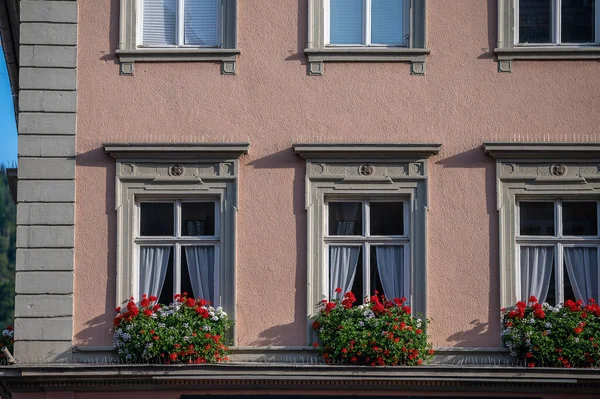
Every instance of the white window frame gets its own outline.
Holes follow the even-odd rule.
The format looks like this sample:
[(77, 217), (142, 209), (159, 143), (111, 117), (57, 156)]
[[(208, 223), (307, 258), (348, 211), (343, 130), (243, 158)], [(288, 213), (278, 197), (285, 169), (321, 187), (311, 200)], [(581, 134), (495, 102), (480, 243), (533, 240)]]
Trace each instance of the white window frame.
[(143, 45), (143, 4), (144, 0), (135, 0), (137, 3), (137, 8), (139, 11), (137, 14), (137, 24), (138, 28), (136, 32), (136, 46), (139, 48), (222, 48), (222, 9), (220, 6), (222, 0), (213, 0), (217, 5), (217, 12), (215, 30), (216, 28), (216, 45), (212, 46), (186, 45), (185, 42), (185, 27), (184, 4), (186, 0), (176, 0), (177, 4), (176, 23), (176, 45), (171, 45), (167, 44), (163, 45)]
[(562, 45), (576, 47), (582, 47), (600, 44), (600, 0), (595, 0), (595, 41), (586, 43), (570, 43), (561, 41), (562, 31), (562, 0), (551, 0), (552, 4), (551, 14), (552, 12), (551, 23), (552, 21), (551, 34), (552, 42), (546, 43), (519, 43), (519, 30), (520, 26), (519, 13), (520, 0), (515, 0), (514, 5), (515, 9), (514, 16), (514, 45), (521, 47), (557, 46)]
[[(188, 246), (209, 246), (214, 248), (214, 274), (213, 289), (215, 306), (220, 306), (220, 255), (221, 213), (218, 199), (206, 198), (180, 199), (162, 198), (138, 196), (136, 200), (136, 207), (134, 215), (134, 242), (133, 283), (134, 287), (139, 287), (140, 265), (139, 253), (141, 247), (152, 246), (171, 247), (173, 252), (173, 294), (181, 293), (181, 272), (182, 248)], [(172, 203), (174, 207), (174, 236), (140, 236), (141, 218), (141, 203), (154, 203)], [(211, 236), (187, 236), (181, 235), (182, 226), (181, 221), (183, 203), (213, 203), (215, 209), (214, 218), (215, 234)], [(142, 292), (137, 292), (136, 298), (141, 298)]]
[[(323, 216), (324, 227), (323, 248), (324, 273), (323, 277), (326, 287), (330, 287), (329, 275), (330, 267), (329, 262), (330, 246), (359, 246), (363, 252), (362, 261), (363, 285), (361, 295), (354, 293), (357, 298), (364, 298), (374, 294), (370, 290), (371, 283), (370, 278), (370, 251), (373, 246), (402, 246), (404, 250), (404, 259), (405, 265), (409, 265), (407, 269), (408, 276), (404, 276), (404, 284), (410, 294), (410, 260), (410, 213), (409, 198), (404, 197), (384, 198), (366, 198), (362, 199), (354, 197), (337, 197), (333, 196), (325, 198)], [(402, 202), (403, 210), (403, 235), (370, 235), (370, 202)], [(362, 235), (329, 235), (329, 203), (345, 203), (352, 202), (361, 203), (362, 226)], [(327, 299), (331, 299), (327, 290)], [(411, 303), (408, 295), (407, 304)]]
[(334, 44), (330, 43), (330, 19), (331, 15), (330, 6), (330, 0), (324, 0), (324, 40), (325, 46), (336, 47), (408, 47), (411, 40), (410, 32), (412, 31), (410, 24), (411, 0), (401, 0), (404, 2), (403, 19), (403, 33), (402, 31), (403, 41), (401, 44), (393, 44), (395, 45), (372, 43), (371, 41), (372, 29), (372, 0), (362, 0), (363, 12), (363, 28), (362, 37), (363, 43), (351, 44)]
[[(562, 198), (540, 196), (536, 197), (527, 196), (522, 198), (517, 199), (515, 215), (515, 247), (516, 281), (516, 292), (521, 292), (521, 266), (520, 262), (521, 246), (527, 246), (552, 247), (554, 250), (554, 262), (555, 290), (557, 303), (564, 303), (564, 284), (566, 274), (564, 260), (564, 247), (592, 247), (597, 248), (597, 254), (600, 265), (600, 200), (594, 197), (586, 198), (580, 197), (576, 198), (560, 197)], [(562, 202), (596, 202), (597, 210), (597, 229), (598, 235), (594, 236), (569, 236), (563, 234), (563, 221)], [(520, 204), (524, 202), (543, 202), (552, 203), (554, 207), (554, 235), (550, 236), (534, 236), (520, 235)]]

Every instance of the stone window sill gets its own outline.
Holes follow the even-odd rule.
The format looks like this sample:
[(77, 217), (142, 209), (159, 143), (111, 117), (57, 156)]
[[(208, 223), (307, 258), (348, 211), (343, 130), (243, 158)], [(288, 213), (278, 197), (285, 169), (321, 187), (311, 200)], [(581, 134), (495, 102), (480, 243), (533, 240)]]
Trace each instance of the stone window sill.
[(411, 73), (417, 75), (423, 75), (425, 70), (425, 60), (431, 50), (423, 48), (389, 47), (326, 47), (324, 48), (308, 48), (304, 50), (309, 62), (309, 75), (323, 75), (323, 62), (408, 62), (412, 64)]
[(496, 48), (494, 51), (498, 59), (498, 72), (512, 72), (512, 60), (596, 60), (600, 59), (600, 46), (525, 46), (505, 48)]
[(127, 75), (133, 75), (133, 62), (222, 62), (222, 74), (235, 74), (235, 65), (237, 57), (240, 53), (240, 49), (200, 48), (139, 48), (137, 49), (118, 49), (116, 52), (119, 58), (121, 65), (121, 73)]

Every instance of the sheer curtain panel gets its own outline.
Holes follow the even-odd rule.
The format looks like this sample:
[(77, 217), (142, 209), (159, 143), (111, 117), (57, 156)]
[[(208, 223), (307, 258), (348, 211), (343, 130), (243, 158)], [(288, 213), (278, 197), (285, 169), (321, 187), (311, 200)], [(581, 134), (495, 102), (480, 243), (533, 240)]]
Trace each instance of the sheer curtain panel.
[(595, 247), (566, 247), (564, 251), (565, 266), (576, 298), (581, 300), (585, 303), (591, 298), (598, 300), (600, 299), (600, 273), (598, 261), (598, 249)]
[(520, 258), (521, 288), (521, 296), (520, 300), (527, 301), (531, 295), (536, 297), (539, 302), (545, 302), (547, 297), (553, 271), (554, 257), (554, 247), (532, 246), (521, 246)]
[(377, 266), (385, 297), (391, 300), (395, 298), (409, 297), (409, 273), (408, 266), (404, 261), (404, 247), (400, 246), (377, 246), (376, 250)]
[(203, 299), (215, 303), (214, 293), (215, 275), (215, 261), (214, 263), (215, 249), (211, 246), (185, 246), (185, 253), (189, 271), (191, 283), (193, 289), (194, 297), (199, 299)]
[(165, 280), (169, 263), (169, 259), (171, 251), (171, 247), (150, 247), (142, 246), (140, 249), (140, 263), (139, 295), (145, 294), (152, 296), (160, 297)]
[[(361, 248), (356, 246), (332, 246), (330, 249), (330, 283), (329, 296), (330, 300), (341, 297), (347, 292), (351, 290), (355, 278), (359, 255)], [(338, 295), (334, 291), (338, 287), (342, 289), (342, 294)]]

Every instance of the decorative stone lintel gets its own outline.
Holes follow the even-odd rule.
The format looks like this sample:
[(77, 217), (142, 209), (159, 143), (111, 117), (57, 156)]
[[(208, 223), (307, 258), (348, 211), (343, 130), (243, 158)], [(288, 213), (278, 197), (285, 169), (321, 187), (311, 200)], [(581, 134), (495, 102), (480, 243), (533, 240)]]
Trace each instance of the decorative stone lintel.
[(295, 153), (306, 159), (346, 159), (356, 161), (363, 159), (386, 159), (390, 160), (411, 159), (423, 159), (428, 158), (439, 153), (441, 149), (441, 144), (418, 144), (409, 143), (405, 144), (387, 143), (362, 143), (348, 144), (344, 143), (312, 144), (299, 143), (292, 145)]
[(497, 159), (502, 159), (517, 160), (521, 159), (528, 160), (535, 159), (558, 160), (569, 160), (579, 161), (587, 159), (597, 162), (600, 157), (600, 142), (552, 142), (542, 143), (512, 142), (489, 142), (483, 144), (484, 152)]
[(141, 160), (145, 159), (162, 160), (168, 160), (172, 159), (177, 161), (182, 160), (219, 159), (231, 158), (236, 159), (249, 152), (250, 143), (107, 143), (102, 145), (106, 153), (117, 159), (124, 159)]

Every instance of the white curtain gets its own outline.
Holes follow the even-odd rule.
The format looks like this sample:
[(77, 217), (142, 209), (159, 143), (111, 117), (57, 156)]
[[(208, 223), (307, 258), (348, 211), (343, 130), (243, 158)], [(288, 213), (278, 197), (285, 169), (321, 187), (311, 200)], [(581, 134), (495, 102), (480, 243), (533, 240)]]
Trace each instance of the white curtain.
[(213, 246), (185, 246), (185, 251), (188, 268), (192, 287), (195, 298), (202, 299), (215, 303), (214, 293), (215, 279), (215, 251)]
[(585, 303), (591, 298), (598, 300), (600, 299), (600, 272), (598, 262), (598, 257), (597, 248), (593, 247), (569, 247), (564, 249), (564, 255), (567, 272), (575, 295), (578, 300), (580, 299)]
[(520, 300), (527, 301), (532, 295), (536, 297), (539, 302), (545, 302), (547, 297), (553, 271), (554, 257), (554, 247), (528, 246), (521, 246), (520, 259), (520, 263), (521, 291)]
[(404, 260), (404, 246), (375, 246), (376, 250), (377, 266), (385, 296), (390, 300), (396, 298), (409, 297), (410, 285), (410, 280), (409, 269)]
[[(337, 297), (341, 297), (347, 292), (351, 290), (353, 285), (356, 273), (360, 250), (362, 248), (355, 246), (350, 246), (346, 247), (340, 246), (332, 246), (330, 249), (330, 288), (329, 297), (331, 300)], [(339, 296), (335, 291), (336, 288), (341, 288), (342, 292)], [(354, 293), (360, 296), (363, 293)]]
[(146, 294), (149, 296), (153, 296), (160, 297), (166, 277), (171, 249), (171, 247), (150, 247), (144, 246), (140, 248), (140, 264), (139, 295)]

